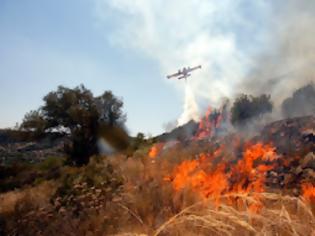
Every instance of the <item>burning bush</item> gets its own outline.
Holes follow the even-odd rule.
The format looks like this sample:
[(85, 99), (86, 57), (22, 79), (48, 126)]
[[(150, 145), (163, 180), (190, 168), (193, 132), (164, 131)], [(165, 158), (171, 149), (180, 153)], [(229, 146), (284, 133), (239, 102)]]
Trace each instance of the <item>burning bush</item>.
[[(256, 193), (264, 192), (265, 177), (267, 172), (271, 170), (275, 166), (270, 162), (277, 158), (277, 154), (275, 152), (275, 148), (271, 145), (265, 145), (261, 143), (255, 144), (246, 144), (242, 154), (242, 158), (238, 160), (233, 164), (232, 160), (238, 159), (235, 157), (228, 162), (220, 160), (218, 164), (215, 164), (215, 160), (222, 159), (225, 154), (224, 146), (220, 147), (213, 152), (207, 153), (201, 153), (197, 159), (184, 161), (174, 169), (173, 177), (171, 179), (174, 189), (178, 191), (184, 188), (188, 187), (205, 198), (211, 198), (216, 200), (220, 199), (223, 194)], [(257, 204), (253, 204), (253, 208), (257, 208)]]

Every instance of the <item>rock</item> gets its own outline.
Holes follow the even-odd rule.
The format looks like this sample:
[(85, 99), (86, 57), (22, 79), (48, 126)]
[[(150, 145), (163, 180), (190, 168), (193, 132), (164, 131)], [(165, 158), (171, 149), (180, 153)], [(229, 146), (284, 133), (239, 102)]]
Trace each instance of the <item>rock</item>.
[(82, 186), (80, 184), (76, 184), (74, 187), (74, 189), (82, 189)]
[(303, 171), (303, 170), (302, 166), (298, 166), (295, 170), (294, 172), (296, 175), (300, 175)]
[(294, 181), (294, 176), (291, 174), (286, 174), (284, 175), (284, 179), (283, 182), (285, 186), (286, 184), (286, 186), (292, 182)]
[(314, 179), (315, 181), (315, 171), (312, 169), (308, 168), (304, 170), (304, 172), (306, 176), (306, 178)]
[(112, 188), (110, 187), (108, 187), (104, 190), (107, 192), (113, 191), (112, 190)]
[(299, 190), (296, 188), (295, 187), (292, 191), (293, 195), (295, 196), (299, 196)]
[(270, 171), (270, 175), (274, 177), (277, 177), (278, 175), (278, 173), (274, 171)]
[(66, 213), (66, 209), (63, 207), (61, 207), (58, 212), (60, 214), (65, 214)]
[(302, 169), (303, 168), (310, 168), (315, 170), (315, 157), (314, 153), (311, 152), (309, 153), (300, 161)]
[(48, 219), (49, 218), (53, 218), (54, 215), (52, 213), (48, 213), (50, 214), (47, 214)]
[(315, 130), (313, 129), (309, 129), (307, 130), (306, 130), (302, 133), (303, 135), (304, 140), (307, 142), (315, 142)]
[(113, 198), (112, 201), (113, 202), (118, 202), (122, 200), (122, 198), (117, 196)]
[(97, 189), (94, 191), (98, 194), (99, 194), (103, 191), (101, 189)]

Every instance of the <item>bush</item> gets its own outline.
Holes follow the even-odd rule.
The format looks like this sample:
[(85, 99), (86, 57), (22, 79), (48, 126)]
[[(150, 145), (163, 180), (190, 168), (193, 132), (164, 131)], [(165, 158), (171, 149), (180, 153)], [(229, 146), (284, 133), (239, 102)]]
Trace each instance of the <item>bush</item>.
[(16, 189), (22, 188), (28, 185), (33, 185), (31, 186), (37, 185), (46, 180), (56, 179), (60, 177), (60, 175), (64, 163), (64, 159), (59, 157), (49, 157), (42, 162), (35, 165), (24, 163), (13, 163), (12, 165), (4, 166), (0, 165), (0, 192), (4, 192)]
[(54, 169), (61, 168), (64, 164), (65, 160), (64, 158), (56, 157), (47, 157), (45, 160), (37, 165), (37, 168), (42, 171), (48, 171), (52, 169)]
[(282, 104), (282, 111), (284, 116), (287, 117), (293, 117), (309, 115), (314, 115), (315, 113), (315, 91), (314, 84), (309, 84), (297, 90), (293, 93), (292, 97), (290, 97), (284, 100)]
[[(112, 198), (114, 194), (118, 191), (119, 187), (123, 184), (123, 180), (119, 173), (113, 169), (112, 165), (106, 160), (100, 157), (93, 157), (90, 163), (86, 166), (79, 168), (66, 168), (63, 176), (61, 180), (61, 184), (58, 189), (54, 198), (57, 199), (59, 206), (67, 207), (74, 212), (76, 212), (83, 207), (82, 205), (93, 203), (93, 199), (95, 194), (95, 200), (97, 194), (103, 193), (104, 201), (106, 201)], [(106, 193), (103, 189), (107, 189)]]
[(21, 130), (28, 132), (35, 138), (39, 138), (43, 136), (44, 135), (47, 124), (47, 122), (44, 117), (42, 113), (41, 115), (41, 110), (36, 110), (38, 111), (31, 111), (26, 114), (25, 115), (22, 123), (20, 129), (21, 127)]
[(256, 97), (249, 95), (242, 94), (242, 95), (237, 98), (234, 103), (231, 109), (231, 123), (235, 126), (241, 126), (245, 125), (250, 121), (255, 118), (259, 118), (266, 113), (271, 112), (273, 107), (273, 106), (270, 100), (270, 96), (264, 94), (258, 97)]

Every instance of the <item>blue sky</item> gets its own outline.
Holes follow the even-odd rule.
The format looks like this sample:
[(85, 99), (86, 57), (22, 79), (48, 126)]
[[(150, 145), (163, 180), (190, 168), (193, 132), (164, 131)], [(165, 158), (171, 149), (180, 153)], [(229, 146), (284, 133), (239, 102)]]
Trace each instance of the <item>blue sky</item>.
[[(157, 134), (163, 131), (163, 125), (168, 122), (177, 120), (182, 115), (190, 116), (189, 111), (185, 113), (186, 101), (190, 102), (185, 93), (185, 86), (190, 86), (200, 113), (209, 104), (217, 105), (221, 97), (233, 95), (233, 86), (246, 72), (246, 68), (251, 62), (251, 56), (258, 52), (255, 48), (263, 48), (268, 15), (270, 11), (269, 6), (262, 1), (234, 1), (230, 0), (218, 1), (205, 0), (169, 1), (157, 0), (153, 1), (137, 0), (27, 0), (0, 0), (0, 106), (1, 110), (0, 127), (9, 127), (22, 120), (25, 113), (40, 106), (44, 95), (62, 85), (73, 87), (82, 83), (96, 95), (100, 94), (105, 90), (111, 90), (124, 100), (124, 109), (128, 116), (127, 127), (133, 135), (139, 132)], [(186, 85), (180, 81), (166, 81), (165, 75), (183, 66), (203, 63), (204, 69)]]

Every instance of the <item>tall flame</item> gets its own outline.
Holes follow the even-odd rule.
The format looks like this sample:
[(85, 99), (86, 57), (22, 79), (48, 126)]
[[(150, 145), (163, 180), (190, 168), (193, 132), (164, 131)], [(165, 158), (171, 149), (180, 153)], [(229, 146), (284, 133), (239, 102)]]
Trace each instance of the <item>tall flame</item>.
[[(274, 165), (272, 163), (277, 157), (274, 147), (270, 144), (255, 143), (257, 144), (247, 144), (244, 151), (241, 159), (234, 164), (228, 163), (221, 161), (218, 165), (214, 166), (212, 163), (213, 160), (223, 154), (222, 147), (210, 154), (201, 154), (197, 160), (185, 160), (174, 169), (173, 174), (173, 178), (167, 178), (171, 179), (174, 190), (179, 191), (185, 188), (190, 188), (205, 198), (211, 197), (217, 202), (223, 194), (244, 193), (259, 193), (265, 190), (264, 185), (266, 172), (272, 169)], [(257, 209), (258, 205), (253, 205), (253, 209)]]
[(156, 143), (158, 144), (154, 144), (151, 148), (148, 154), (150, 158), (156, 158), (162, 150), (164, 146), (164, 144), (162, 143)]
[(220, 128), (224, 118), (223, 115), (225, 107), (224, 105), (220, 110), (212, 110), (210, 106), (207, 111), (205, 116), (200, 120), (197, 132), (194, 138), (198, 140), (199, 139), (203, 139), (208, 137), (212, 137), (216, 135), (217, 129)]

